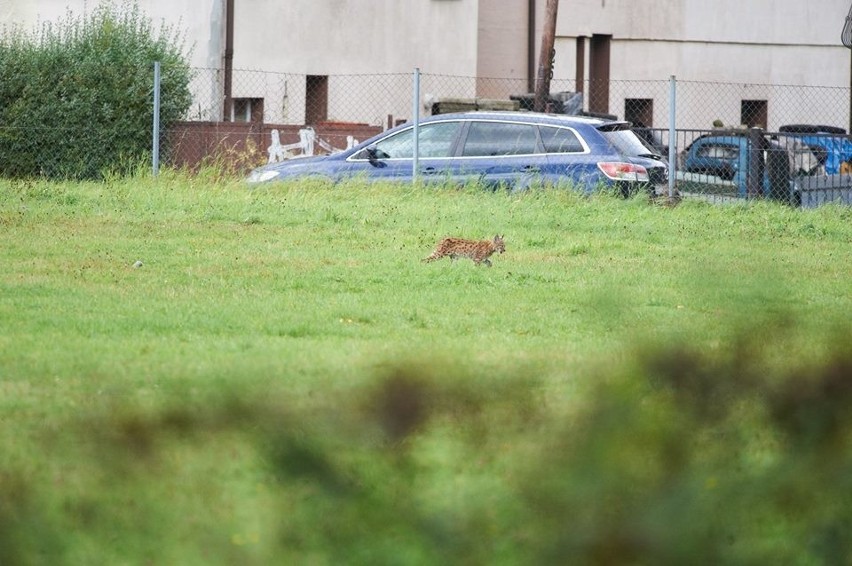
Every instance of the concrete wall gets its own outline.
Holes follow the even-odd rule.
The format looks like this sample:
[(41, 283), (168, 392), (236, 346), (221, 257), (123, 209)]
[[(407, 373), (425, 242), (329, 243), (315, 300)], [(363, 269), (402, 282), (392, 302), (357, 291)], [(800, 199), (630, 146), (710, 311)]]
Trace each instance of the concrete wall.
[[(305, 75), (329, 75), (329, 119), (362, 120), (373, 125), (387, 121), (387, 114), (404, 118), (410, 114), (409, 76), (415, 66), (424, 72), (424, 94), (446, 92), (458, 97), (503, 97), (526, 90), (529, 71), (528, 0), (236, 0), (234, 69), (264, 71), (265, 75), (234, 75), (234, 97), (263, 98), (269, 121), (299, 121), (305, 117)], [(739, 84), (679, 101), (679, 122), (700, 128), (717, 117), (727, 124), (737, 123), (742, 99), (768, 99), (771, 124), (820, 120), (840, 126), (848, 119), (848, 103), (842, 119), (833, 112), (844, 105), (817, 96), (811, 104), (800, 95), (779, 92), (759, 85), (804, 85), (843, 89), (834, 94), (849, 97), (851, 53), (840, 44), (840, 35), (850, 0), (564, 0), (559, 8), (553, 90), (574, 90), (576, 37), (598, 34), (612, 35), (609, 111), (623, 115), (625, 98), (648, 98), (654, 101), (654, 126), (667, 125), (667, 77), (675, 74), (680, 81)], [(139, 7), (156, 23), (163, 21), (186, 31), (193, 66), (219, 70), (224, 52), (224, 0), (138, 0)], [(29, 26), (63, 16), (69, 8), (80, 13), (98, 4), (92, 0), (0, 0), (1, 21)], [(199, 103), (198, 118), (213, 120), (220, 111), (221, 74), (201, 77), (194, 89), (210, 103)], [(535, 65), (546, 0), (535, 0)], [(356, 75), (400, 76), (391, 84), (383, 79), (363, 86)], [(456, 81), (450, 90), (442, 77), (471, 77), (469, 81)]]
[[(607, 33), (613, 36), (612, 79), (664, 79), (673, 73), (686, 80), (815, 85), (849, 87), (850, 54), (840, 43), (840, 34), (850, 0), (571, 0), (560, 3), (557, 31), (557, 78), (574, 78), (573, 44), (576, 37)], [(424, 73), (502, 78), (527, 78), (527, 0), (321, 0), (236, 0), (235, 68), (322, 75), (349, 74), (406, 73), (419, 66)], [(222, 65), (224, 0), (138, 0), (139, 7), (156, 23), (164, 22), (185, 30), (194, 66), (216, 68)], [(64, 16), (69, 9), (79, 14), (98, 5), (96, 0), (0, 0), (0, 22), (32, 28), (40, 21), (51, 21)], [(536, 29), (540, 32), (546, 0), (536, 0)]]
[[(706, 128), (716, 118), (728, 125), (739, 125), (742, 100), (767, 100), (770, 129), (785, 123), (804, 122), (849, 126), (850, 51), (841, 45), (840, 36), (849, 7), (849, 0), (822, 0), (818, 2), (795, 0), (573, 0), (560, 6), (557, 29), (557, 57), (554, 77), (572, 85), (577, 72), (575, 63), (577, 38), (595, 34), (612, 35), (609, 112), (623, 116), (625, 98), (648, 98), (654, 101), (654, 127), (668, 127), (668, 89), (663, 85), (645, 85), (639, 82), (619, 86), (619, 81), (663, 81), (675, 74), (679, 80), (678, 126), (682, 128)], [(585, 75), (588, 79), (589, 57), (587, 46)], [(780, 85), (798, 85), (806, 88), (792, 89)], [(683, 84), (698, 81), (706, 84)]]
[[(136, 0), (141, 12), (150, 19), (156, 29), (164, 24), (185, 33), (186, 47), (192, 49), (191, 58), (191, 66), (217, 68), (222, 66), (224, 39), (222, 24), (224, 17), (224, 0)], [(0, 0), (0, 24), (6, 27), (13, 26), (27, 31), (36, 30), (41, 23), (57, 21), (67, 16), (70, 10), (75, 16), (80, 16), (97, 7), (99, 2), (91, 0)]]
[(527, 79), (528, 73), (528, 0), (481, 0), (477, 32), (479, 39), (477, 47), (477, 76), (488, 78), (515, 79)]
[[(560, 6), (557, 34), (563, 40), (595, 34), (613, 35), (612, 78), (619, 79), (663, 78), (673, 74), (686, 80), (780, 84), (796, 84), (849, 87), (850, 53), (841, 45), (840, 35), (849, 6), (849, 0), (821, 0), (817, 2), (798, 0), (573, 0)], [(561, 72), (573, 73), (573, 57), (561, 57)]]
[(408, 73), (418, 66), (425, 72), (473, 76), (477, 75), (477, 25), (478, 3), (473, 0), (315, 0), (256, 0), (242, 3), (238, 0), (235, 9), (236, 35), (234, 68), (263, 69), (268, 71), (320, 75)]

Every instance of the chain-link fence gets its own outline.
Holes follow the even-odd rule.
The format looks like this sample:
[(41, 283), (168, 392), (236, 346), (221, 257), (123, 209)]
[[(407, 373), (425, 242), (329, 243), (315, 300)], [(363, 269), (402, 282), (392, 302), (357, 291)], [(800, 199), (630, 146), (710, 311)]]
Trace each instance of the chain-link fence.
[[(187, 119), (193, 121), (260, 121), (277, 124), (308, 124), (322, 121), (361, 123), (385, 127), (389, 115), (405, 121), (412, 110), (412, 74), (337, 75), (323, 76), (235, 70), (232, 77), (231, 108), (226, 110), (225, 77), (220, 69), (195, 69), (191, 90), (195, 98)], [(716, 119), (729, 126), (756, 125), (775, 131), (783, 124), (806, 123), (848, 127), (850, 119), (850, 89), (835, 87), (735, 84), (677, 81), (677, 129), (710, 129)], [(579, 111), (610, 115), (649, 127), (668, 128), (670, 111), (670, 77), (655, 81), (633, 80), (585, 81), (579, 85), (574, 81), (552, 79), (551, 86), (551, 110), (570, 112)], [(431, 113), (435, 103), (449, 99), (477, 99), (501, 101), (518, 109), (527, 109), (531, 88), (525, 79), (474, 78), (423, 73), (420, 77), (421, 102), (425, 113)]]
[[(719, 198), (772, 197), (807, 203), (849, 198), (848, 191), (852, 143), (846, 131), (850, 120), (850, 89), (834, 87), (707, 83), (665, 78), (657, 81), (637, 80), (584, 81), (552, 80), (546, 110), (550, 112), (610, 117), (631, 122), (637, 132), (656, 153), (668, 158), (671, 145), (675, 156), (670, 166), (678, 191), (686, 195), (712, 195)], [(171, 163), (182, 166), (213, 158), (246, 165), (304, 154), (328, 153), (346, 148), (399, 123), (411, 120), (416, 108), (419, 115), (481, 109), (533, 110), (534, 97), (526, 80), (420, 74), (416, 93), (412, 74), (318, 76), (238, 70), (233, 72), (231, 93), (226, 92), (226, 79), (220, 70), (197, 69), (192, 87), (195, 98), (186, 120), (170, 130)]]
[[(738, 84), (678, 81), (668, 77), (659, 80), (551, 81), (546, 111), (609, 117), (630, 122), (653, 151), (670, 160), (669, 166), (680, 193), (740, 198), (779, 195), (797, 201), (850, 199), (852, 144), (849, 134), (851, 93), (849, 88), (810, 86)], [(292, 156), (331, 153), (346, 149), (414, 116), (474, 109), (532, 110), (534, 98), (527, 80), (418, 74), (419, 91), (414, 91), (414, 73), (355, 75), (316, 75), (235, 70), (228, 77), (222, 69), (194, 69), (189, 90), (193, 99), (183, 120), (162, 125), (160, 140), (162, 164), (193, 169), (212, 162), (241, 174), (258, 165)], [(100, 116), (110, 108), (85, 108), (99, 117), (76, 124), (46, 123), (42, 127), (67, 129), (67, 143), (61, 148), (33, 148), (30, 153), (56, 169), (50, 156), (65, 155), (84, 145), (75, 141), (109, 116)], [(0, 153), (12, 148), (26, 148), (21, 133), (0, 123), (0, 141), (15, 138), (16, 145), (0, 143)], [(152, 140), (152, 131), (125, 132), (121, 135)], [(98, 153), (88, 151), (76, 157), (83, 161)]]

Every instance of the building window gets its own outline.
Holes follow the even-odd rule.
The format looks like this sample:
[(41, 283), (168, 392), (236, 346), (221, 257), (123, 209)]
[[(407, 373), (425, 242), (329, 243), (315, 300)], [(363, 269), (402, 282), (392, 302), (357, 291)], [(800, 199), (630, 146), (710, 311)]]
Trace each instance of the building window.
[(631, 122), (633, 126), (640, 127), (653, 127), (653, 99), (625, 99), (624, 108), (624, 116), (625, 120)]
[(263, 122), (263, 98), (234, 98), (232, 104), (231, 121), (236, 122)]
[(328, 76), (323, 76), (307, 75), (306, 80), (305, 122), (309, 125), (327, 121), (328, 115)]
[(750, 127), (759, 127), (767, 130), (768, 116), (768, 104), (766, 100), (741, 100), (741, 124)]

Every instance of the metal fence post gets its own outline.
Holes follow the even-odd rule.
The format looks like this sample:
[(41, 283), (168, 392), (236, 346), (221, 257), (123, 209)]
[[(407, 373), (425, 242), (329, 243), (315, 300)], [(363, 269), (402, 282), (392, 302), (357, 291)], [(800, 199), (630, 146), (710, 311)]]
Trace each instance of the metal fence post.
[(747, 198), (752, 199), (761, 196), (763, 192), (763, 168), (762, 164), (763, 156), (762, 152), (763, 130), (758, 127), (750, 127), (747, 136), (749, 142), (748, 146), (747, 163), (747, 179), (746, 183), (747, 191)]
[(412, 111), (413, 121), (413, 136), (414, 134), (413, 147), (412, 176), (412, 182), (416, 183), (418, 179), (419, 169), (419, 121), (420, 99), (420, 68), (414, 68), (413, 105)]
[(152, 162), (153, 176), (157, 177), (159, 168), (160, 136), (160, 62), (154, 62), (154, 98), (153, 121), (153, 135)]
[(668, 185), (668, 194), (670, 198), (674, 198), (675, 194), (675, 187), (677, 163), (677, 158), (676, 109), (676, 76), (671, 74), (670, 81), (669, 127), (668, 162), (669, 160)]

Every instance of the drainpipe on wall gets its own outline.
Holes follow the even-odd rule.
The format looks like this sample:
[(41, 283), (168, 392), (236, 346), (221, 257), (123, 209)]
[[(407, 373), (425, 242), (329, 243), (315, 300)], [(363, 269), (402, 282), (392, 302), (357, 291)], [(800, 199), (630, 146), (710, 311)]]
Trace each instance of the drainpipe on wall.
[[(852, 50), (852, 5), (850, 8), (845, 20), (844, 26), (841, 33), (841, 41), (844, 46)], [(852, 133), (852, 94), (850, 94), (850, 104), (849, 127), (849, 132)], [(850, 88), (852, 91), (852, 59), (850, 62)]]
[(528, 59), (527, 63), (528, 67), (527, 77), (528, 83), (528, 92), (534, 92), (535, 86), (535, 71), (536, 67), (535, 52), (535, 36), (536, 0), (528, 0), (528, 9), (527, 50)]
[(234, 48), (234, 0), (226, 0), (225, 30), (224, 75), (224, 96), (223, 121), (231, 121), (233, 108), (232, 89), (233, 62)]

